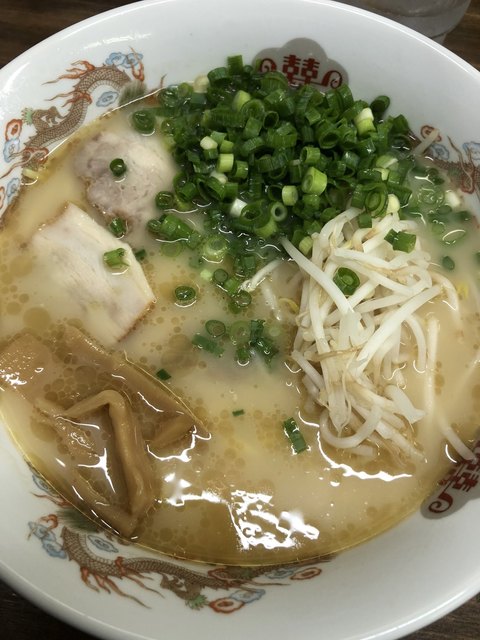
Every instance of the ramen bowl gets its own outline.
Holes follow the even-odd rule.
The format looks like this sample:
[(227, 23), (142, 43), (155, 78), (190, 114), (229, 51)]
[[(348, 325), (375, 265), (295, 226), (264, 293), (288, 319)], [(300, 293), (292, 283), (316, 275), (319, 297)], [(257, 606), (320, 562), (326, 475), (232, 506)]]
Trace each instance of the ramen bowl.
[[(477, 561), (480, 520), (479, 443), (473, 460), (458, 464), (447, 480), (424, 506), (397, 526), (367, 542), (332, 557), (297, 565), (233, 568), (175, 560), (122, 541), (109, 534), (87, 526), (23, 459), (3, 424), (0, 429), (0, 510), (0, 576), (19, 592), (55, 616), (100, 638), (221, 638), (264, 638), (266, 633), (286, 638), (327, 637), (331, 640), (397, 640), (446, 614), (480, 591), (480, 567)], [(440, 132), (431, 153), (453, 173), (469, 207), (480, 215), (480, 74), (453, 54), (419, 34), (383, 18), (335, 2), (296, 0), (245, 0), (227, 5), (219, 0), (155, 0), (131, 4), (90, 19), (47, 39), (1, 70), (0, 124), (5, 142), (0, 163), (0, 212), (4, 212), (17, 195), (24, 167), (35, 157), (42, 158), (81, 126), (116, 106), (124, 84), (141, 80), (152, 90), (163, 84), (183, 82), (222, 64), (228, 55), (241, 53), (245, 61), (261, 60), (262, 68), (282, 70), (293, 84), (311, 83), (325, 91), (347, 81), (354, 94), (370, 100), (382, 93), (391, 97), (396, 113), (405, 113), (416, 136), (422, 141), (435, 127)]]

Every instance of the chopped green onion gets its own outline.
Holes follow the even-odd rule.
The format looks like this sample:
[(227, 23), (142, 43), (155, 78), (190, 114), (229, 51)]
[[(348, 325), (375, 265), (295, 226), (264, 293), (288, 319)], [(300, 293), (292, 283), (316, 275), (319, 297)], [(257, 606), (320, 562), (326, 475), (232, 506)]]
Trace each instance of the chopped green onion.
[(172, 192), (166, 191), (161, 191), (156, 194), (155, 199), (155, 204), (157, 208), (163, 210), (172, 208), (174, 204), (174, 196)]
[[(238, 292), (241, 282), (241, 281), (236, 278), (232, 276), (228, 276), (226, 280), (220, 285), (223, 290), (230, 296), (234, 296)], [(215, 277), (215, 271), (214, 274)]]
[(223, 173), (227, 173), (231, 171), (233, 167), (235, 158), (233, 153), (220, 153), (216, 165), (216, 171)]
[(244, 105), (248, 103), (253, 97), (247, 92), (243, 90), (239, 90), (235, 95), (232, 102), (232, 106), (235, 111), (240, 111)]
[(398, 213), (401, 207), (400, 202), (397, 196), (393, 194), (388, 194), (387, 203), (385, 213), (390, 214), (394, 213)]
[(316, 165), (319, 161), (321, 157), (321, 152), (319, 148), (311, 146), (304, 146), (300, 154), (300, 158), (301, 162), (305, 165)]
[(250, 278), (256, 273), (257, 269), (257, 258), (252, 254), (241, 254), (236, 256), (234, 262), (235, 269), (235, 273), (239, 276), (243, 278)]
[(238, 54), (227, 57), (227, 67), (231, 75), (240, 74), (243, 72), (244, 68), (243, 59), (242, 55)]
[(163, 368), (161, 369), (159, 369), (155, 374), (157, 378), (163, 381), (165, 381), (171, 378), (171, 375)]
[(260, 226), (254, 225), (253, 229), (255, 234), (259, 237), (266, 239), (274, 235), (277, 231), (277, 226), (274, 218), (270, 217), (268, 221), (264, 224)]
[(211, 85), (222, 84), (226, 82), (230, 79), (230, 75), (228, 69), (225, 67), (218, 67), (208, 72), (207, 76), (209, 80)]
[(218, 338), (226, 334), (226, 327), (224, 323), (218, 320), (212, 320), (214, 319), (206, 321), (205, 326), (206, 330), (209, 335), (215, 338)]
[(135, 258), (140, 262), (144, 260), (146, 258), (147, 254), (146, 250), (143, 248), (134, 252)]
[(382, 115), (388, 108), (390, 104), (390, 97), (382, 95), (374, 99), (370, 105), (370, 108), (375, 115)]
[(154, 235), (167, 240), (188, 240), (195, 232), (188, 224), (178, 217), (172, 214), (165, 214), (159, 219), (148, 220), (147, 229)]
[(249, 116), (247, 120), (244, 127), (242, 136), (244, 139), (248, 139), (259, 136), (263, 125), (263, 120), (260, 119), (253, 116)]
[(224, 139), (220, 144), (220, 152), (223, 153), (230, 153), (233, 151), (234, 147), (234, 142), (226, 139)]
[(207, 236), (202, 245), (201, 254), (204, 259), (210, 262), (221, 262), (225, 257), (229, 249), (229, 243), (225, 236), (218, 234)]
[(134, 128), (139, 132), (145, 134), (151, 134), (155, 129), (155, 116), (151, 110), (144, 109), (136, 111), (132, 114), (132, 123)]
[(381, 181), (367, 186), (364, 202), (365, 209), (374, 217), (378, 217), (385, 213), (388, 202), (388, 194), (386, 186)]
[(375, 130), (374, 118), (373, 113), (371, 108), (365, 107), (354, 119), (354, 123), (360, 136), (365, 136), (370, 132)]
[(253, 99), (244, 104), (241, 111), (245, 121), (248, 122), (248, 118), (253, 118), (262, 122), (262, 126), (264, 123), (265, 111), (265, 106), (261, 99)]
[(312, 250), (313, 245), (313, 241), (311, 236), (309, 235), (302, 238), (298, 245), (298, 248), (304, 255), (308, 256)]
[(183, 184), (176, 186), (175, 193), (178, 199), (184, 202), (189, 202), (196, 196), (198, 192), (197, 186), (193, 181), (188, 181)]
[(211, 136), (204, 136), (200, 141), (200, 147), (205, 150), (211, 150), (215, 149), (215, 151), (218, 147), (218, 142)]
[(229, 276), (228, 272), (223, 269), (216, 269), (213, 273), (212, 277), (212, 281), (217, 285), (219, 286), (223, 286), (227, 280), (228, 280)]
[(390, 154), (385, 154), (378, 157), (375, 163), (376, 167), (385, 168), (385, 169), (389, 169), (394, 165), (398, 164), (398, 160), (394, 155)]
[[(209, 148), (203, 150), (204, 159), (209, 161), (218, 158), (218, 148)], [(199, 161), (194, 165), (195, 173), (205, 173), (208, 165), (205, 165)]]
[(267, 365), (270, 363), (274, 356), (278, 353), (278, 349), (275, 345), (271, 339), (266, 336), (261, 337), (252, 342), (252, 346), (256, 349), (256, 351), (262, 355)]
[(205, 188), (208, 194), (213, 200), (220, 201), (224, 200), (225, 194), (225, 183), (214, 176), (210, 176), (205, 183)]
[(206, 268), (201, 270), (200, 275), (201, 278), (206, 281), (209, 282), (212, 280), (212, 271), (209, 269)]
[(162, 241), (160, 248), (160, 253), (165, 256), (171, 258), (176, 257), (181, 254), (185, 247), (185, 243), (181, 240), (176, 240), (174, 241)]
[[(272, 203), (269, 208), (270, 215), (274, 222), (279, 222), (283, 221), (287, 218), (288, 212), (286, 206), (281, 202), (277, 201)], [(275, 229), (276, 231), (276, 226)]]
[(302, 198), (302, 202), (304, 206), (306, 211), (310, 211), (313, 212), (318, 210), (320, 206), (321, 201), (319, 195), (314, 193), (310, 194), (304, 194)]
[(363, 212), (358, 215), (357, 220), (359, 228), (371, 228), (372, 226), (372, 214), (369, 212)]
[(229, 336), (231, 341), (233, 345), (238, 346), (244, 345), (248, 343), (250, 339), (250, 324), (246, 321), (239, 321), (232, 324), (229, 328)]
[(392, 118), (392, 128), (395, 132), (404, 134), (408, 134), (409, 128), (408, 122), (404, 115), (401, 114)]
[(192, 344), (197, 347), (219, 357), (223, 356), (224, 349), (218, 342), (211, 338), (197, 333), (192, 339)]
[(327, 184), (327, 178), (326, 174), (312, 166), (308, 168), (302, 181), (302, 189), (304, 193), (311, 194), (315, 194), (319, 195), (325, 191)]
[(441, 263), (443, 268), (449, 271), (453, 271), (455, 268), (455, 263), (453, 259), (449, 256), (444, 256), (442, 259)]
[(126, 234), (127, 228), (126, 222), (121, 218), (117, 217), (112, 219), (108, 226), (109, 230), (112, 232), (115, 237), (120, 238)]
[(126, 252), (125, 248), (118, 248), (105, 252), (103, 255), (103, 261), (109, 268), (114, 269), (122, 268), (129, 265), (123, 258)]
[(246, 179), (248, 175), (249, 171), (249, 167), (248, 162), (240, 160), (235, 160), (233, 164), (232, 170), (230, 172), (230, 179), (238, 180), (242, 181)]
[(233, 409), (232, 414), (234, 417), (238, 417), (241, 416), (245, 414), (245, 411), (242, 409), (237, 409), (239, 410), (234, 410)]
[(299, 159), (295, 159), (295, 160), (290, 161), (288, 167), (290, 183), (294, 184), (300, 184), (302, 180), (302, 165)]
[[(163, 210), (190, 211), (193, 203), (205, 214), (202, 235), (171, 211), (146, 226), (161, 241), (178, 242), (181, 247), (197, 248), (193, 259), (208, 279), (225, 292), (229, 309), (236, 313), (251, 301), (241, 290), (242, 281), (253, 276), (266, 262), (262, 247), (277, 247), (278, 235), (285, 235), (306, 255), (311, 254), (313, 234), (320, 232), (324, 225), (350, 206), (361, 209), (357, 221), (360, 228), (371, 228), (374, 219), (394, 212), (401, 218), (418, 215), (446, 245), (457, 242), (461, 236), (451, 225), (462, 205), (451, 196), (446, 198), (442, 172), (430, 166), (414, 179), (420, 162), (412, 156), (408, 123), (403, 116), (386, 116), (389, 98), (381, 95), (369, 104), (363, 100), (355, 100), (347, 84), (321, 93), (312, 85), (290, 86), (285, 75), (277, 71), (264, 73), (243, 64), (241, 57), (233, 56), (225, 65), (212, 70), (202, 96), (186, 85), (160, 91), (159, 108), (144, 110), (156, 125), (156, 114), (165, 116), (159, 127), (171, 146), (173, 157), (180, 168), (173, 193), (156, 198), (157, 206)], [(412, 251), (417, 238), (411, 233), (394, 232), (389, 239), (395, 250)], [(269, 344), (257, 346), (249, 340), (237, 354), (237, 361), (245, 363), (264, 348), (268, 360)], [(348, 272), (346, 291), (358, 285)], [(201, 261), (220, 262), (206, 270)], [(260, 243), (246, 249), (245, 238)], [(210, 268), (228, 264), (228, 270)]]
[(238, 184), (236, 182), (228, 181), (225, 184), (224, 201), (228, 202), (233, 201), (237, 198), (239, 190)]
[(252, 354), (250, 348), (246, 345), (237, 346), (235, 353), (237, 363), (241, 366), (245, 366), (249, 364), (251, 360)]
[(397, 232), (391, 229), (384, 238), (392, 245), (393, 249), (404, 252), (409, 253), (415, 248), (416, 240), (416, 235), (401, 231)]
[(286, 185), (282, 187), (281, 195), (283, 204), (286, 206), (293, 206), (298, 200), (298, 191), (295, 185)]
[(182, 305), (189, 305), (194, 302), (197, 296), (195, 289), (192, 286), (182, 285), (175, 288), (174, 295), (177, 302)]
[(298, 454), (306, 450), (308, 447), (304, 438), (294, 418), (289, 418), (283, 422), (283, 428), (285, 433), (289, 439), (291, 443), (293, 449), (296, 454)]
[(237, 312), (243, 310), (251, 304), (252, 300), (251, 294), (243, 290), (241, 290), (231, 296), (232, 299), (229, 307), (232, 311)]
[(360, 284), (360, 281), (358, 276), (355, 272), (348, 268), (344, 267), (337, 268), (337, 270), (333, 278), (334, 282), (341, 291), (347, 296), (352, 295), (356, 290)]
[(240, 153), (243, 158), (246, 158), (264, 147), (264, 139), (260, 136), (256, 136), (246, 140), (240, 145), (239, 150)]
[(109, 166), (111, 171), (114, 176), (119, 177), (123, 175), (127, 170), (127, 166), (122, 158), (116, 158), (111, 161)]
[(463, 210), (455, 212), (455, 215), (456, 219), (462, 222), (467, 222), (471, 220), (472, 219), (472, 215), (469, 211), (465, 210)]
[(250, 320), (250, 341), (253, 343), (263, 335), (265, 321), (260, 319)]

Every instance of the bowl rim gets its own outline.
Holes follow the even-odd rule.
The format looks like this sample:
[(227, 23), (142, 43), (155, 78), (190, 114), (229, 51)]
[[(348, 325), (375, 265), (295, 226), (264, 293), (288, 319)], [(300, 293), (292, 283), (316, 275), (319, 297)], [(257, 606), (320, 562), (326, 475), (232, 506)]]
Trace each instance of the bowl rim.
[[(0, 559), (0, 576), (16, 590), (38, 606), (65, 622), (94, 635), (98, 635), (100, 626), (105, 638), (147, 638), (147, 636), (134, 635), (122, 629), (115, 628), (80, 611), (71, 608), (64, 603), (43, 592), (6, 564)], [(114, 16), (124, 15), (133, 12), (141, 11), (145, 8), (164, 4), (166, 0), (141, 0), (129, 4), (120, 6), (87, 18), (56, 33), (35, 45), (15, 58), (0, 70), (0, 77), (13, 73), (30, 58), (33, 52), (39, 52), (50, 47), (52, 43), (59, 39), (63, 40), (94, 25), (98, 25)], [(388, 25), (431, 46), (471, 75), (480, 86), (480, 71), (448, 49), (409, 28), (382, 17), (359, 8), (329, 0), (297, 0), (297, 2), (321, 5), (332, 5), (352, 13), (367, 14), (369, 18)], [(449, 613), (475, 595), (480, 587), (480, 569), (477, 576), (473, 575), (465, 584), (464, 589), (455, 596), (450, 598), (434, 609), (430, 609), (420, 616), (400, 626), (403, 635), (411, 633)], [(392, 624), (391, 628), (376, 632), (374, 637), (383, 640), (398, 638), (398, 625)], [(190, 0), (174, 0), (177, 5)]]

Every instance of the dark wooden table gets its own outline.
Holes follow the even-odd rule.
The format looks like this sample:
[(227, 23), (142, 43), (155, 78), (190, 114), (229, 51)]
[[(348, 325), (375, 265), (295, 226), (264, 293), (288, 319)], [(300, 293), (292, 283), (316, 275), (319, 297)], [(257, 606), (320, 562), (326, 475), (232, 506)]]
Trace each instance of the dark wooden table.
[[(114, 0), (2, 0), (0, 8), (0, 68), (27, 49), (55, 32), (81, 20), (101, 12), (128, 3)], [(71, 628), (36, 608), (6, 585), (0, 581), (0, 635), (7, 640), (33, 640), (39, 638), (51, 640), (88, 640), (91, 636)], [(443, 619), (416, 633), (410, 635), (404, 640), (480, 640), (480, 594)], [(460, 24), (446, 39), (445, 45), (480, 70), (480, 0), (472, 0), (469, 10)]]

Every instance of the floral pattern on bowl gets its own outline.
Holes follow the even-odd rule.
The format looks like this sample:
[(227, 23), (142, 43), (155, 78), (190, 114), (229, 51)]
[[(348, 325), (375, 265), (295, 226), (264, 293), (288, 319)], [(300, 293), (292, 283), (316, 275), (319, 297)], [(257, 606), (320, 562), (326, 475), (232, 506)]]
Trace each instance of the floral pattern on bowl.
[[(144, 581), (145, 574), (161, 575), (159, 587), (172, 592), (194, 610), (208, 606), (216, 612), (230, 613), (265, 596), (266, 590), (255, 583), (255, 578), (261, 577), (269, 581), (261, 586), (272, 586), (276, 581), (285, 584), (292, 580), (312, 579), (323, 572), (319, 565), (331, 557), (291, 566), (259, 567), (217, 567), (203, 571), (187, 569), (156, 554), (143, 557), (128, 557), (129, 545), (96, 528), (93, 524), (51, 489), (45, 481), (33, 472), (34, 483), (56, 507), (56, 511), (29, 522), (29, 538), (39, 539), (43, 550), (53, 558), (73, 560), (79, 567), (81, 579), (91, 589), (112, 592), (143, 604), (138, 598), (123, 590), (116, 582), (126, 577), (147, 590), (152, 590)], [(24, 107), (21, 117), (9, 120), (5, 127), (3, 156), (8, 168), (0, 177), (0, 214), (13, 201), (22, 182), (18, 173), (28, 169), (34, 170), (45, 162), (51, 150), (66, 139), (84, 123), (88, 111), (91, 119), (121, 104), (124, 92), (131, 90), (132, 81), (142, 84), (134, 90), (146, 92), (143, 54), (132, 50), (128, 52), (114, 51), (99, 65), (86, 60), (77, 61), (55, 79), (43, 84), (52, 85), (64, 80), (70, 83), (68, 90), (57, 93), (47, 100), (56, 103), (45, 108)], [(318, 43), (300, 38), (291, 41), (281, 48), (263, 49), (255, 58), (262, 70), (281, 70), (293, 85), (311, 83), (326, 91), (348, 81), (348, 74), (340, 64), (330, 60)], [(431, 156), (439, 166), (448, 172), (457, 187), (467, 194), (480, 194), (480, 142), (466, 142), (458, 149), (451, 139), (444, 140), (440, 133), (430, 148)], [(459, 463), (442, 484), (451, 485), (450, 479), (464, 469)], [(424, 124), (417, 141), (429, 135), (434, 127)], [(221, 598), (210, 599), (211, 591), (224, 591)], [(423, 511), (429, 515), (434, 512), (430, 508)]]
[[(319, 634), (335, 639), (398, 638), (459, 604), (480, 582), (459, 550), (474, 548), (469, 518), (478, 514), (467, 507), (438, 523), (416, 516), (371, 544), (340, 554), (330, 566), (318, 563), (258, 570), (200, 566), (165, 558), (112, 538), (81, 517), (36, 476), (32, 492), (31, 472), (16, 453), (2, 456), (2, 463), (19, 479), (5, 500), (5, 521), (10, 520), (5, 543), (0, 542), (0, 554), (9, 580), (19, 589), (25, 586), (14, 578), (14, 571), (33, 586), (26, 595), (92, 633), (104, 633), (106, 637), (161, 637), (165, 635), (206, 637), (213, 635), (263, 637), (267, 631), (285, 637), (315, 637)], [(72, 58), (66, 57), (64, 48), (57, 60), (51, 58), (34, 77), (35, 91), (26, 92), (36, 97), (26, 104), (9, 103), (3, 131), (4, 144), (0, 158), (0, 214), (15, 199), (25, 168), (35, 168), (57, 144), (82, 124), (116, 106), (129, 82), (161, 77), (157, 60), (155, 74), (148, 72), (154, 48), (135, 16), (132, 8), (128, 29), (134, 49), (125, 45), (126, 38), (109, 39), (108, 24), (102, 23), (90, 39), (102, 46), (87, 48), (87, 33), (74, 42)], [(292, 31), (313, 36), (322, 29), (308, 15), (316, 10), (313, 3), (302, 3), (306, 17), (299, 28), (283, 27), (292, 16), (279, 3), (279, 28), (274, 30), (272, 43), (289, 42), (286, 46), (261, 51), (263, 62), (291, 74), (293, 82), (310, 81), (328, 88), (347, 77), (344, 67), (331, 59), (311, 40), (289, 40)], [(464, 193), (480, 199), (480, 142), (470, 140), (466, 135), (440, 136), (432, 147), (437, 163), (446, 168)], [(197, 615), (199, 610), (226, 613), (243, 609), (239, 625), (219, 626), (228, 616)], [(230, 51), (236, 35), (223, 28), (216, 35), (217, 52)], [(265, 37), (265, 23), (260, 27), (249, 25), (249, 41), (258, 52)], [(193, 614), (185, 614), (186, 635), (169, 625), (179, 607)], [(420, 140), (428, 134), (434, 122), (417, 121), (414, 127)], [(354, 39), (346, 40), (346, 59), (355, 60), (348, 49)], [(429, 570), (418, 576), (414, 564), (424, 565)], [(157, 3), (168, 11), (182, 3)], [(340, 614), (337, 605), (341, 600), (349, 615)], [(327, 13), (335, 10), (326, 2), (326, 21), (333, 32)], [(324, 51), (338, 49), (331, 38)], [(255, 3), (254, 11), (263, 15), (262, 3)], [(161, 73), (174, 67), (170, 57)], [(386, 36), (395, 40), (397, 34), (391, 27)], [(462, 575), (472, 576), (466, 589)], [(62, 59), (73, 62), (62, 71)], [(449, 548), (445, 549), (443, 534), (447, 532)], [(456, 525), (448, 530), (448, 520), (456, 520)], [(151, 607), (151, 624), (144, 612)], [(23, 507), (17, 518), (15, 502)], [(443, 575), (449, 575), (447, 589)], [(295, 604), (289, 601), (295, 591)], [(261, 602), (259, 607), (244, 606)], [(95, 621), (87, 627), (85, 619)], [(36, 588), (47, 598), (34, 593)]]

